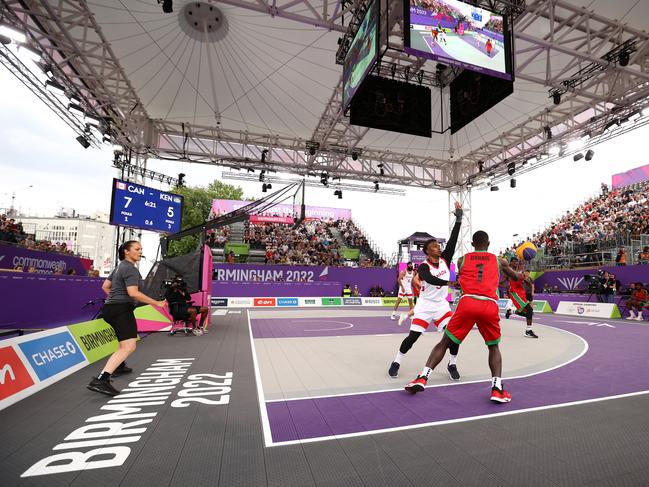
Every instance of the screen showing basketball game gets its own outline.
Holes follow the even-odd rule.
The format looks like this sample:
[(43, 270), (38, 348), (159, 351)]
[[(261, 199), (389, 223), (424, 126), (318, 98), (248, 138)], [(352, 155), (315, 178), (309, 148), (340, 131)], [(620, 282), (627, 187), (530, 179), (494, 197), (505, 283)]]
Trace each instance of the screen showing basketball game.
[(379, 48), (379, 1), (375, 0), (368, 8), (364, 18), (353, 40), (344, 60), (343, 73), (343, 109), (347, 108), (351, 100), (368, 73), (372, 68), (378, 56)]
[(513, 80), (510, 36), (508, 31), (507, 18), (484, 9), (470, 5), (458, 0), (405, 0), (406, 17), (409, 21), (409, 29), (405, 29), (405, 51), (410, 54), (435, 60), (445, 64), (453, 65), (509, 80)]

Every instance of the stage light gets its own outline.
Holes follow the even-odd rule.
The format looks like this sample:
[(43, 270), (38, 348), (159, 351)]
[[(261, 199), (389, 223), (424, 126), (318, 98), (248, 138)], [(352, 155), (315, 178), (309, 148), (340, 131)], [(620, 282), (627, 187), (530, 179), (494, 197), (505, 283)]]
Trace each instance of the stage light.
[(262, 186), (262, 192), (266, 193), (268, 188), (267, 184), (265, 182)]
[(19, 46), (18, 48), (18, 52), (17, 50), (19, 56), (23, 56), (31, 60), (36, 63), (40, 62), (41, 58), (41, 54), (33, 49), (30, 48), (26, 46)]
[(185, 182), (184, 179), (186, 175), (183, 173), (179, 173), (178, 178), (178, 187), (183, 187), (185, 186)]
[(585, 160), (588, 161), (592, 160), (592, 159), (594, 155), (594, 151), (589, 149), (586, 153), (585, 156)]
[(95, 115), (86, 113), (85, 115), (85, 119), (89, 124), (94, 125), (98, 127), (101, 123), (101, 119)]
[(352, 156), (352, 160), (354, 161), (358, 160), (358, 152), (354, 151), (353, 151), (351, 155)]
[(478, 164), (478, 170), (480, 173), (483, 172), (484, 168), (484, 163), (483, 161), (479, 161)]
[(328, 179), (329, 177), (327, 173), (326, 172), (322, 172), (320, 177), (320, 181), (325, 187), (328, 186)]
[(45, 88), (53, 93), (62, 96), (66, 95), (65, 94), (65, 90), (63, 86), (53, 81), (47, 80), (45, 83)]
[(559, 93), (554, 93), (552, 97), (553, 98), (553, 102), (555, 105), (559, 105), (561, 102), (561, 94)]
[(271, 183), (267, 183), (267, 185), (266, 183), (267, 189), (272, 189), (272, 185)]
[(384, 176), (385, 174), (384, 166), (383, 163), (379, 163), (378, 165), (380, 176)]
[(262, 182), (264, 181), (265, 177), (265, 170), (261, 170), (259, 177), (259, 181)]
[(104, 135), (102, 139), (102, 143), (106, 143), (106, 142), (110, 143), (111, 141), (111, 137), (108, 135)]
[(490, 189), (490, 191), (495, 192), (493, 191), (497, 191), (499, 190), (498, 186), (491, 186)]
[(512, 178), (510, 181), (510, 187), (512, 188), (516, 188), (516, 183), (517, 185), (516, 179)]
[(549, 126), (545, 126), (543, 130), (544, 130), (544, 134), (546, 139), (549, 140), (551, 140), (553, 136), (553, 134), (551, 129)]
[(266, 162), (266, 158), (269, 151), (267, 150), (269, 149), (263, 149), (261, 153), (261, 163), (265, 163)]
[(338, 189), (339, 190), (334, 191), (334, 195), (338, 197), (338, 199), (342, 199), (342, 190)]
[(507, 165), (507, 171), (508, 175), (512, 176), (515, 172), (516, 167), (515, 166), (515, 162), (512, 162)]
[(623, 67), (626, 67), (629, 63), (630, 59), (630, 55), (628, 51), (624, 51), (622, 52), (621, 52), (618, 59), (619, 59), (619, 65)]
[(581, 153), (578, 153), (573, 156), (573, 161), (576, 162), (583, 158), (585, 156)]
[(473, 184), (471, 180), (469, 180), (468, 182), (467, 180), (466, 187), (467, 189), (471, 189), (473, 186)]
[(379, 183), (378, 181), (374, 181), (374, 191), (376, 192), (380, 189), (379, 187)]
[(4, 24), (0, 24), (0, 36), (4, 36), (17, 43), (22, 43), (26, 42), (26, 37), (24, 33), (11, 26)]
[(81, 136), (76, 137), (76, 139), (79, 143), (81, 145), (85, 148), (87, 149), (90, 145), (90, 143), (86, 138), (86, 137), (81, 135)]
[(614, 119), (616, 120), (612, 120), (605, 125), (604, 130), (605, 131), (606, 131), (612, 128), (617, 125), (618, 127), (620, 124), (620, 120), (618, 119)]
[(11, 39), (8, 37), (4, 35), (0, 35), (0, 44), (7, 45), (11, 43)]
[(162, 3), (162, 9), (164, 13), (173, 13), (173, 1), (171, 0), (159, 0), (159, 3)]

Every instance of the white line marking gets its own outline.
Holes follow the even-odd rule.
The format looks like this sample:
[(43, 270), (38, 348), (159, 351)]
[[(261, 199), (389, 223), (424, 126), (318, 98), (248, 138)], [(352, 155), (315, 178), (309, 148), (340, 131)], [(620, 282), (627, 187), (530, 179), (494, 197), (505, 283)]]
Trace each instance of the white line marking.
[[(580, 336), (568, 331), (546, 325), (543, 325), (574, 336), (578, 338), (583, 343), (584, 347), (581, 353), (565, 362), (549, 368), (528, 374), (502, 378), (508, 380), (519, 379), (526, 378), (549, 372), (558, 368), (566, 366), (582, 357), (588, 350), (588, 342)], [(284, 399), (274, 399), (265, 401), (268, 403), (272, 402), (291, 401), (311, 399), (316, 399), (332, 397), (338, 397), (379, 393), (399, 391), (403, 390), (403, 386), (398, 388), (356, 392), (337, 394), (333, 394), (317, 396), (307, 396)], [(455, 382), (449, 383), (437, 384), (426, 386), (426, 389), (431, 389), (439, 387), (458, 386), (464, 384), (468, 384), (490, 382), (492, 379), (482, 379), (480, 380)]]
[(306, 332), (329, 331), (333, 331), (347, 329), (354, 327), (355, 326), (351, 323), (339, 321), (327, 320), (291, 320), (292, 322), (303, 323), (335, 323), (348, 325), (350, 326), (339, 327), (335, 328), (315, 329), (303, 329), (302, 331)]
[(440, 425), (464, 422), (495, 417), (538, 411), (565, 407), (609, 400), (636, 396), (640, 395), (649, 394), (649, 390), (637, 392), (605, 397), (571, 402), (510, 411), (505, 411), (498, 413), (476, 416), (411, 425), (353, 433), (305, 439), (271, 443), (271, 447), (314, 442), (325, 441), (333, 439), (340, 439), (386, 433), (426, 427)]
[(263, 390), (263, 387), (256, 354), (256, 349), (254, 343), (250, 320), (250, 314), (247, 310), (247, 316), (250, 340), (257, 391), (264, 439), (265, 446), (268, 447), (272, 445), (272, 435), (267, 412)]

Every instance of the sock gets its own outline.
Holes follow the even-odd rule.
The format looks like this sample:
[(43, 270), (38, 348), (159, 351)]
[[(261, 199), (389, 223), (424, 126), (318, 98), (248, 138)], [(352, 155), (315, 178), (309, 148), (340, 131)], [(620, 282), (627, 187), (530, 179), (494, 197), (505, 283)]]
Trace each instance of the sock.
[(448, 364), (451, 365), (456, 365), (457, 357), (457, 355), (450, 355), (449, 362)]
[(405, 354), (398, 352), (394, 360), (394, 362), (398, 363), (400, 364), (402, 359), (405, 357)]
[(531, 331), (532, 329), (532, 324), (527, 324), (526, 327), (526, 331)]
[(118, 365), (117, 369), (118, 369), (122, 368), (126, 366), (126, 362), (124, 361)]
[(109, 381), (110, 377), (111, 374), (105, 371), (103, 371), (98, 375), (97, 379), (101, 381), (105, 381), (105, 382)]
[(492, 380), (492, 387), (495, 387), (501, 390), (502, 390), (502, 386), (501, 379), (500, 377), (493, 377)]
[(423, 378), (428, 379), (433, 369), (432, 369), (428, 367), (424, 367), (420, 376), (425, 377)]

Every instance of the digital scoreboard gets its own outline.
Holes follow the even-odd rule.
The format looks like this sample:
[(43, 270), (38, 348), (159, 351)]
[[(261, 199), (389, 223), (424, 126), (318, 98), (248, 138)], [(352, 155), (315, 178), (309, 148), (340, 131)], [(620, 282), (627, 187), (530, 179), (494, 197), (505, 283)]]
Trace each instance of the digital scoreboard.
[(117, 179), (113, 179), (113, 184), (110, 219), (110, 224), (172, 234), (180, 231), (183, 203), (183, 196), (162, 191), (130, 182)]

